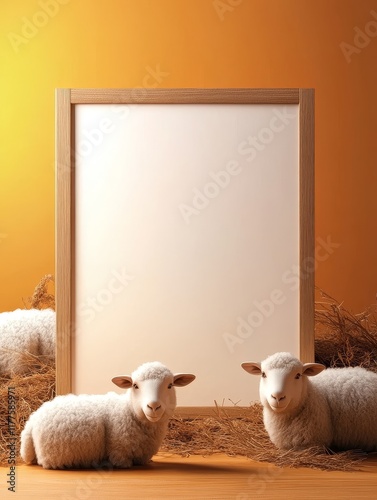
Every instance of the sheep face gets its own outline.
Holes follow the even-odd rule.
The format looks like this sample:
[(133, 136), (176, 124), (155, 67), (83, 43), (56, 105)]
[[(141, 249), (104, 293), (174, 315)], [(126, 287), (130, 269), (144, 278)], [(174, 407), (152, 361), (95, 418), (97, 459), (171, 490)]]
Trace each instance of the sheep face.
[(314, 376), (321, 372), (325, 367), (319, 364), (313, 363), (302, 364), (299, 360), (286, 353), (278, 353), (270, 357), (260, 363), (243, 363), (242, 366), (248, 373), (261, 376), (259, 389), (260, 399), (264, 407), (269, 409), (276, 413), (288, 413), (298, 408), (303, 402), (305, 398), (307, 390), (307, 376)]
[(175, 387), (189, 385), (196, 377), (191, 374), (173, 374), (159, 363), (158, 367), (162, 367), (166, 369), (148, 373), (139, 369), (130, 376), (121, 376), (115, 377), (111, 380), (119, 387), (129, 389), (129, 395), (134, 412), (141, 421), (146, 419), (150, 422), (158, 422), (163, 416), (167, 417), (171, 416), (176, 406), (176, 398)]

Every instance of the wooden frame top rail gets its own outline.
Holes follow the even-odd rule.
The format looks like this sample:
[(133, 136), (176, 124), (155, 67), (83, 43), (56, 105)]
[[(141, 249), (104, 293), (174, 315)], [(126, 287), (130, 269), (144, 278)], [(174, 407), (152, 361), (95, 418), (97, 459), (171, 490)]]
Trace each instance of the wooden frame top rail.
[(167, 89), (154, 89), (137, 88), (133, 89), (71, 89), (71, 104), (112, 104), (143, 103), (170, 104), (197, 103), (195, 104), (299, 104), (299, 89), (244, 89), (240, 88), (230, 89), (213, 88), (203, 89), (192, 89), (188, 88), (180, 89), (171, 88)]

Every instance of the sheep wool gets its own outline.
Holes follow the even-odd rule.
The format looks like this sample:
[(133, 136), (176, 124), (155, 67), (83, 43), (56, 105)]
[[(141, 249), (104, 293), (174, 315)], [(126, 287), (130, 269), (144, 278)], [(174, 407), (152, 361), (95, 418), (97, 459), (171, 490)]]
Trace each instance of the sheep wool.
[(56, 317), (55, 312), (51, 309), (38, 310), (38, 309), (18, 309), (14, 311), (0, 313), (0, 375), (23, 374), (27, 370), (27, 366), (23, 360), (22, 354), (26, 352), (36, 356), (45, 356), (46, 358), (53, 359), (55, 354), (55, 345)]
[(72, 395), (58, 396), (44, 404), (30, 416), (21, 435), (21, 456), (27, 464), (37, 463), (45, 468), (52, 469), (98, 467), (105, 462), (113, 467), (124, 468), (146, 464), (158, 450), (167, 431), (168, 421), (176, 406), (175, 386), (183, 386), (192, 382), (196, 376), (189, 374), (174, 374), (166, 367), (158, 362), (142, 364), (131, 376), (125, 375), (112, 378), (113, 382), (120, 387), (128, 389), (126, 393), (120, 395), (113, 392), (103, 395)]
[(324, 446), (333, 450), (343, 450), (360, 449), (366, 451), (377, 451), (377, 428), (375, 421), (377, 410), (377, 374), (360, 367), (328, 368), (316, 363), (303, 363), (289, 353), (276, 353), (260, 363), (248, 362), (241, 365), (248, 372), (255, 375), (261, 375), (260, 386), (260, 397), (263, 407), (264, 424), (271, 440), (280, 449), (301, 449), (313, 446)]

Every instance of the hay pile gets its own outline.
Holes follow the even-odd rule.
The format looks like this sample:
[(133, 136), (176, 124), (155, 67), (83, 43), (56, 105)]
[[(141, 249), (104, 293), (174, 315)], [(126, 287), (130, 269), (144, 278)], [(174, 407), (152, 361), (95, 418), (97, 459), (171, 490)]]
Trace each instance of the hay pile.
[[(229, 416), (223, 407), (214, 407), (212, 417), (189, 419), (172, 418), (161, 451), (187, 456), (191, 454), (208, 455), (215, 453), (223, 453), (233, 456), (244, 456), (257, 461), (268, 462), (283, 467), (309, 467), (324, 470), (354, 470), (367, 455), (350, 452), (332, 453), (325, 449), (313, 448), (301, 451), (287, 452), (278, 451), (270, 441), (263, 425), (261, 404), (255, 404), (241, 412), (237, 418)], [(361, 365), (377, 371), (377, 322), (370, 311), (354, 316), (332, 298), (323, 293), (323, 301), (317, 302), (316, 319), (316, 360), (328, 366), (344, 366)], [(54, 397), (55, 373), (54, 363), (47, 364), (31, 355), (26, 355), (28, 359), (29, 372), (23, 376), (0, 379), (0, 465), (7, 465), (9, 451), (7, 446), (9, 442), (8, 429), (8, 412), (7, 403), (8, 387), (15, 387), (17, 399), (16, 434), (19, 435), (28, 416), (44, 402)], [(37, 308), (55, 307), (54, 296), (47, 290), (53, 281), (52, 275), (46, 275), (37, 286), (33, 295), (28, 301), (28, 306)]]
[(362, 366), (370, 370), (377, 372), (377, 313), (376, 307), (371, 307), (365, 311), (356, 315), (347, 310), (339, 303), (326, 293), (321, 291), (322, 300), (316, 303), (315, 319), (316, 327), (315, 349), (316, 361), (324, 364), (329, 367)]
[[(8, 465), (9, 450), (8, 446), (10, 442), (10, 430), (14, 431), (17, 438), (17, 453), (19, 449), (19, 436), (29, 415), (39, 407), (44, 402), (54, 397), (55, 385), (55, 368), (53, 362), (47, 363), (28, 353), (24, 353), (23, 357), (28, 370), (25, 374), (6, 377), (0, 377), (0, 465)], [(8, 424), (9, 413), (8, 406), (8, 391), (16, 397), (16, 404), (15, 416), (12, 415), (12, 423), (14, 427), (10, 428)], [(22, 459), (18, 459), (18, 464), (21, 460)]]

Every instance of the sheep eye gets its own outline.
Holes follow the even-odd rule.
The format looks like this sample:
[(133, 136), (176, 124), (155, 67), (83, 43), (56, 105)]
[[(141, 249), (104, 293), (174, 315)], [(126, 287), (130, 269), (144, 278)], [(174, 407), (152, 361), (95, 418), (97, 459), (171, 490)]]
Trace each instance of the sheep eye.
[(173, 383), (171, 383), (168, 385), (168, 389), (171, 389), (173, 387)]
[(262, 378), (266, 378), (266, 376), (265, 372), (262, 372)]
[(137, 384), (135, 383), (134, 382), (133, 387), (134, 389), (138, 389), (139, 388)]
[(301, 378), (301, 374), (300, 373), (296, 373), (298, 374), (295, 376), (295, 379), (300, 379)]

